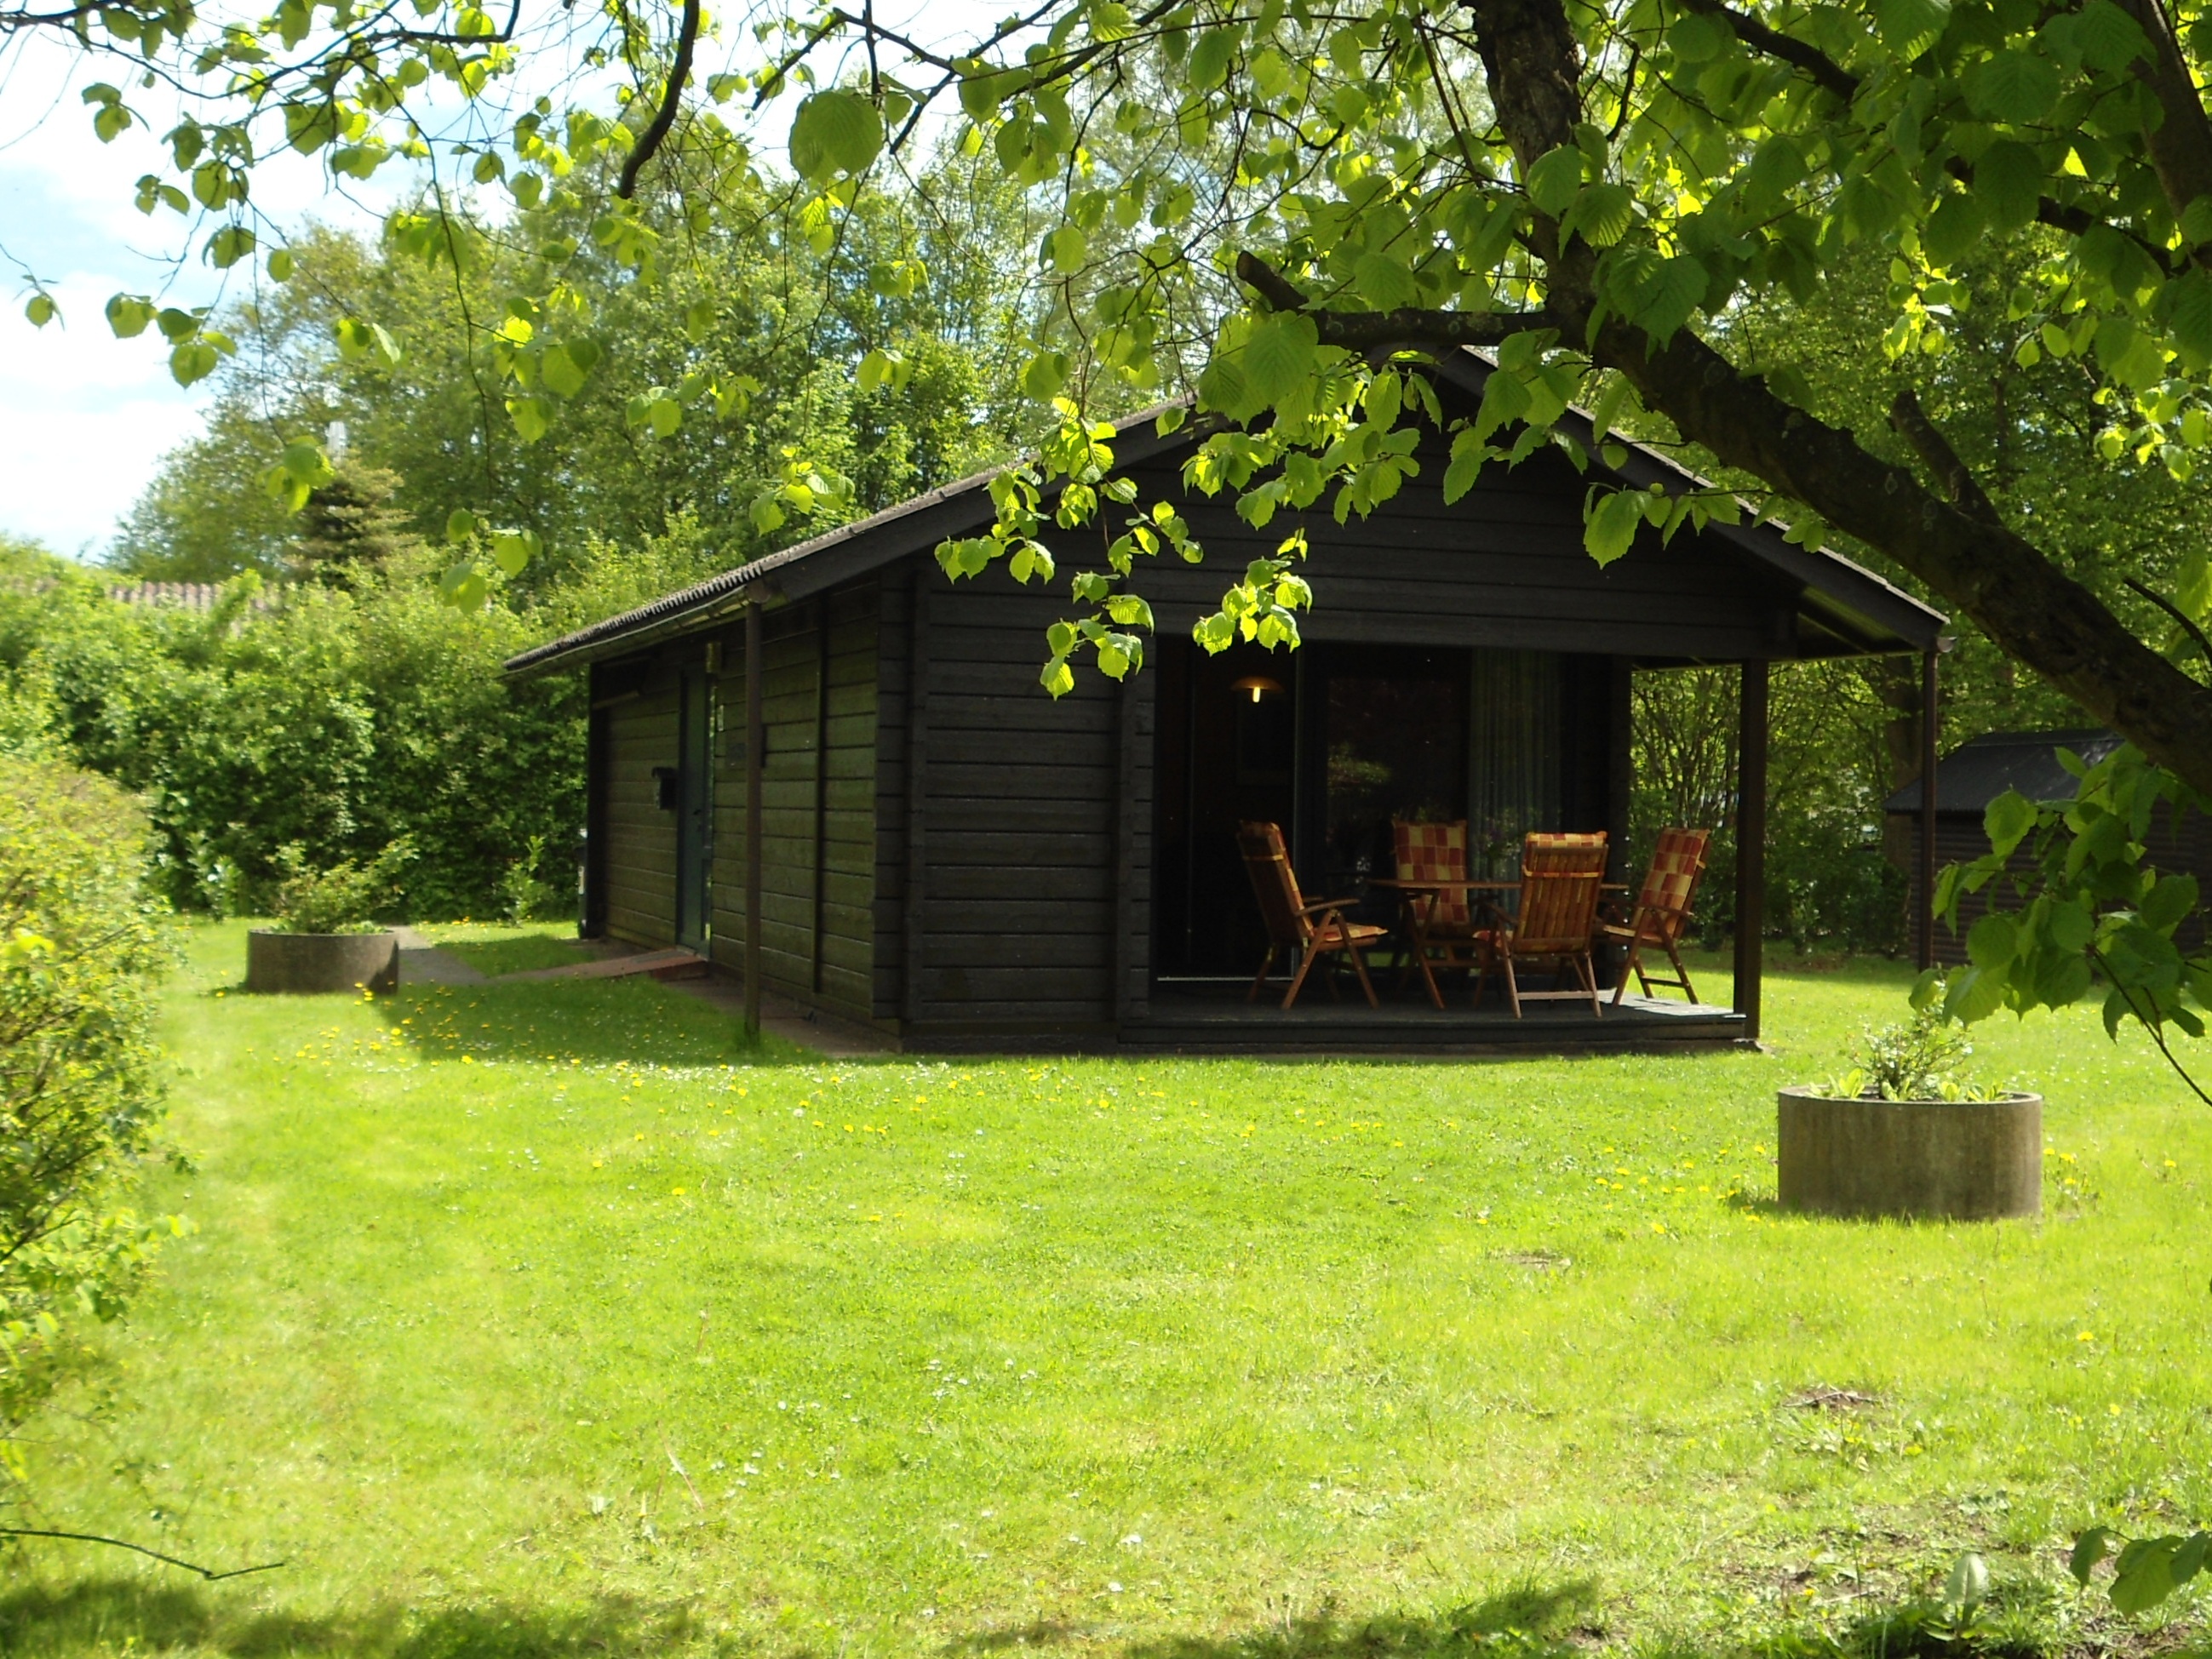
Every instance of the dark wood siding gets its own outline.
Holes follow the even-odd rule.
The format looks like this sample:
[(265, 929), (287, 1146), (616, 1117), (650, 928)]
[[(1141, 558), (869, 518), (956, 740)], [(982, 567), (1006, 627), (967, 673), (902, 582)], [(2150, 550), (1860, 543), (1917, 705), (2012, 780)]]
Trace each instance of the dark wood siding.
[[(1062, 590), (1021, 590), (1002, 575), (953, 585), (925, 557), (887, 580), (878, 632), (887, 693), (878, 703), (876, 1012), (925, 1043), (933, 1036), (1080, 1037), (1111, 1030), (1118, 991), (1141, 971), (1142, 944), (1126, 941), (1149, 923), (1121, 902), (1122, 860), (1125, 692), (1086, 672), (1072, 695), (1055, 702), (1038, 686), (1045, 627), (1067, 610)], [(1149, 815), (1148, 756), (1136, 775), (1133, 811)]]
[[(1682, 533), (1667, 548), (1648, 527), (1629, 554), (1601, 570), (1583, 549), (1582, 502), (1588, 483), (1557, 451), (1545, 449), (1513, 470), (1493, 466), (1457, 504), (1445, 505), (1440, 487), (1449, 453), (1432, 438), (1419, 453), (1423, 471), (1370, 518), (1336, 525), (1327, 496), (1303, 516), (1285, 511), (1257, 532), (1235, 516), (1232, 492), (1183, 502), (1185, 515), (1207, 556), (1194, 568), (1169, 558), (1139, 568), (1136, 585), (1152, 602), (1162, 636), (1182, 636), (1254, 557), (1271, 553), (1303, 520), (1312, 547), (1302, 572), (1316, 588), (1316, 606), (1301, 627), (1310, 640), (1534, 649), (1574, 653), (1725, 660), (1790, 654), (1793, 647), (1792, 590), (1718, 542)], [(1175, 467), (1163, 462), (1135, 469), (1145, 503), (1176, 489)], [(982, 580), (1004, 584), (996, 570)]]
[[(873, 834), (877, 732), (877, 583), (872, 580), (770, 613), (763, 618), (763, 985), (799, 1000), (866, 1017), (872, 1013), (876, 850)], [(745, 946), (745, 661), (741, 628), (720, 635), (720, 670), (716, 679), (717, 720), (713, 958), (719, 965), (741, 972)]]
[[(2212, 822), (2199, 815), (2188, 819), (2178, 836), (2162, 811), (2146, 839), (2145, 861), (2166, 874), (2192, 873), (2206, 890), (2212, 890)], [(1993, 888), (2003, 909), (2018, 909), (2022, 902), (2008, 879), (2002, 878), (1977, 892), (1960, 895), (1955, 933), (1939, 918), (1935, 927), (1936, 956), (1939, 963), (1954, 967), (1967, 962), (1966, 936), (1976, 921), (1988, 913)], [(1938, 871), (1978, 859), (1991, 851), (1980, 813), (1943, 812), (1939, 794), (1935, 852)], [(2181, 927), (2177, 937), (2185, 949), (2201, 948), (2206, 932), (2202, 915)], [(1897, 814), (1893, 819), (1905, 828), (1897, 844), (1917, 849), (1919, 824), (1916, 815)], [(2024, 874), (2031, 872), (2036, 862), (2026, 847), (2014, 853), (2008, 869)]]
[(674, 656), (605, 675), (625, 688), (596, 712), (605, 745), (604, 850), (594, 859), (605, 884), (605, 927), (609, 937), (649, 947), (665, 947), (674, 944), (677, 815), (658, 806), (653, 769), (678, 764), (678, 674)]

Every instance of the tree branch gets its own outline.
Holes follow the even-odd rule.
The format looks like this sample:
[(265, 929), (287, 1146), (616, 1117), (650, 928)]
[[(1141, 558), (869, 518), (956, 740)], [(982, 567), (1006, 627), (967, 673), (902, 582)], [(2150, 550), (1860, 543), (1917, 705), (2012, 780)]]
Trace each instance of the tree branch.
[(2166, 599), (2135, 577), (2123, 577), (2124, 584), (2156, 605), (2172, 617), (2194, 641), (2203, 653), (2209, 664), (2212, 664), (2212, 640), (2200, 626)]
[(630, 199), (641, 171), (662, 145), (672, 126), (690, 73), (694, 51), (702, 26), (702, 0), (685, 0), (672, 61), (659, 106), (623, 163), (614, 194), (622, 199)]
[(89, 1542), (137, 1553), (160, 1561), (199, 1575), (204, 1580), (213, 1582), (279, 1569), (288, 1565), (282, 1561), (262, 1564), (246, 1568), (224, 1571), (209, 1569), (130, 1541), (101, 1535), (64, 1531), (0, 1526), (0, 1536), (39, 1538)]
[(1235, 273), (1273, 312), (1302, 313), (1315, 321), (1321, 343), (1360, 352), (1386, 347), (1414, 347), (1444, 351), (1467, 346), (1493, 346), (1525, 330), (1557, 326), (1548, 313), (1480, 313), (1408, 307), (1382, 313), (1348, 313), (1316, 307), (1307, 296), (1279, 271), (1248, 250), (1237, 255)]
[[(1812, 45), (1770, 27), (1755, 17), (1715, 0), (1681, 0), (1686, 9), (1725, 21), (1747, 47), (1795, 67), (1847, 105), (1853, 101), (1863, 82), (1860, 78)], [(2039, 196), (2036, 210), (2037, 222), (2077, 237), (2106, 221), (2081, 207), (2064, 204), (2048, 196)], [(2122, 227), (2115, 226), (2169, 275), (2172, 270), (2172, 258), (2166, 248)], [(1972, 190), (1974, 184), (1974, 167), (1962, 157), (1952, 156), (1944, 164), (1946, 172)]]
[(2143, 145), (2172, 213), (2178, 221), (2193, 201), (2212, 193), (2212, 126), (2191, 70), (2175, 37), (2166, 9), (2156, 0), (2118, 0), (2119, 6), (2140, 25), (2152, 45), (2152, 57), (2132, 65), (2138, 80), (2152, 94), (2164, 115), (2162, 121), (2143, 123)]
[[(1587, 343), (1594, 361), (1626, 374), (1650, 408), (1670, 418), (1683, 438), (1812, 508), (1840, 529), (1891, 558), (1982, 626), (1998, 646), (2199, 790), (2212, 791), (2212, 690), (2129, 630), (2096, 596), (2009, 527), (1938, 498), (1906, 469), (1872, 455), (1852, 436), (1778, 397), (1761, 378), (1741, 372), (1696, 332), (1685, 328), (1662, 343), (1617, 315), (1593, 327), (1599, 315), (1594, 259), (1578, 240), (1561, 247), (1540, 220), (1530, 239), (1547, 269), (1547, 309), (1566, 338)], [(1469, 0), (1493, 108), (1522, 167), (1573, 138), (1582, 112), (1576, 45), (1562, 0)]]
[(1793, 65), (1847, 105), (1853, 101), (1862, 83), (1859, 76), (1846, 70), (1814, 46), (1774, 29), (1755, 17), (1722, 3), (1720, 0), (1681, 0), (1686, 9), (1724, 21), (1747, 47)]
[(1988, 497), (1942, 432), (1925, 414), (1913, 390), (1908, 386), (1897, 393), (1887, 415), (1892, 428), (1903, 436), (1929, 470), (1952, 505), (1993, 525), (2002, 526), (2003, 522)]

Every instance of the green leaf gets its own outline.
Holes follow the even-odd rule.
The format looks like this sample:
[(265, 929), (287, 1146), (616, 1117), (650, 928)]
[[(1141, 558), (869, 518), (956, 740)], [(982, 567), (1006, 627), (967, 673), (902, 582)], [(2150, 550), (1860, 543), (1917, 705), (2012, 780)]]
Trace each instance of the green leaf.
[(1684, 64), (1702, 64), (1719, 55), (1733, 41), (1733, 33), (1726, 25), (1705, 14), (1684, 9), (1676, 13), (1667, 31), (1667, 44)]
[(2019, 930), (2014, 916), (1992, 911), (1980, 918), (1968, 933), (1967, 949), (1970, 960), (1978, 967), (1992, 970), (2001, 969), (2013, 960), (2016, 953)]
[(33, 294), (27, 302), (24, 310), (25, 316), (33, 326), (42, 328), (57, 316), (58, 307), (51, 296), (42, 292)]
[(1570, 206), (1583, 185), (1583, 160), (1581, 151), (1572, 145), (1561, 145), (1542, 156), (1530, 167), (1525, 186), (1529, 198), (1541, 211), (1556, 217)]
[(1776, 134), (1761, 142), (1742, 178), (1742, 202), (1755, 215), (1771, 210), (1806, 177), (1804, 156), (1796, 140), (1786, 134)]
[(2160, 296), (2166, 320), (2174, 343), (2198, 363), (2212, 362), (2212, 273), (2193, 268), (2185, 275), (2168, 283)]
[(1662, 261), (1639, 289), (1637, 322), (1662, 343), (1683, 326), (1702, 301), (1710, 279), (1705, 267), (1693, 256), (1680, 254)]
[(450, 514), (446, 528), (446, 534), (447, 541), (457, 545), (466, 541), (478, 530), (480, 522), (475, 514), (467, 509), (456, 508)]
[(1308, 379), (1314, 371), (1318, 339), (1316, 325), (1311, 319), (1302, 315), (1275, 314), (1264, 319), (1249, 335), (1239, 360), (1248, 393), (1266, 407), (1276, 404)]
[(227, 269), (248, 257), (256, 250), (257, 240), (254, 232), (246, 227), (232, 225), (224, 227), (212, 235), (207, 246), (206, 257), (216, 269)]
[(2075, 40), (2084, 63), (2090, 68), (2110, 74), (2123, 70), (2139, 59), (2148, 59), (2152, 54), (2151, 44), (2139, 24), (2112, 0), (2092, 0), (2077, 14)]
[(491, 538), (494, 556), (503, 573), (511, 578), (520, 574), (542, 550), (539, 539), (535, 532), (497, 531)]
[(1971, 965), (1948, 980), (1944, 1018), (1970, 1025), (1996, 1012), (2002, 1005), (2006, 980), (2002, 974)]
[(265, 269), (271, 281), (281, 283), (289, 280), (295, 268), (295, 256), (288, 249), (277, 248), (270, 252), (265, 262)]
[(685, 328), (688, 337), (696, 343), (703, 342), (712, 331), (715, 319), (715, 308), (712, 300), (702, 299), (694, 301), (687, 308), (685, 315)]
[(1936, 0), (1875, 0), (1874, 13), (1876, 27), (1884, 45), (1900, 59), (1909, 62), (1935, 43), (1948, 20), (1949, 8)]
[(2046, 936), (2052, 949), (2075, 954), (2085, 951), (2094, 936), (2094, 920), (2087, 902), (2077, 898), (2052, 905), (2045, 926)]
[(1462, 429), (1454, 438), (1450, 459), (1444, 476), (1443, 487), (1445, 503), (1453, 505), (1466, 495), (1478, 480), (1487, 457), (1488, 445), (1471, 429)]
[(1228, 27), (1216, 27), (1200, 33), (1186, 63), (1186, 76), (1192, 88), (1202, 92), (1213, 90), (1225, 82), (1231, 58), (1237, 43), (1237, 30)]
[(1990, 1588), (1990, 1573), (1984, 1559), (1978, 1553), (1967, 1552), (1959, 1557), (1947, 1579), (1945, 1605), (1956, 1608), (1971, 1608), (1987, 1598)]
[(1985, 211), (1991, 228), (2001, 234), (2016, 229), (2034, 219), (2045, 179), (2044, 165), (2033, 148), (2014, 140), (2005, 139), (1991, 144), (1974, 163), (1973, 191)]
[(1562, 234), (1578, 234), (1595, 246), (1607, 247), (1620, 241), (1634, 222), (1633, 196), (1626, 185), (1604, 181), (1583, 187), (1561, 224)]
[(208, 340), (192, 339), (176, 345), (172, 350), (170, 362), (173, 377), (180, 386), (189, 386), (211, 374), (219, 365), (221, 354), (217, 347)]
[(2168, 933), (2197, 908), (2199, 895), (2198, 884), (2196, 876), (2186, 873), (2160, 877), (2139, 906), (2138, 913), (2146, 925), (2159, 932)]
[(465, 562), (448, 569), (440, 580), (441, 597), (448, 604), (461, 610), (477, 610), (483, 605), (489, 594), (489, 582), (472, 562)]
[(135, 337), (143, 332), (155, 315), (155, 308), (149, 301), (133, 296), (118, 294), (108, 301), (105, 313), (113, 334), (119, 338)]
[(2163, 1601), (2175, 1589), (2170, 1566), (2182, 1540), (2177, 1537), (2167, 1536), (2154, 1539), (2132, 1540), (2121, 1551), (2111, 1592), (2112, 1605), (2120, 1613), (2132, 1614), (2144, 1612)]
[(1083, 268), (1089, 251), (1088, 238), (1081, 229), (1073, 225), (1063, 225), (1046, 236), (1043, 249), (1045, 261), (1055, 273), (1065, 276), (1075, 274)]
[(2095, 1566), (2112, 1553), (2116, 1534), (2112, 1528), (2097, 1525), (2078, 1534), (2069, 1556), (2069, 1570), (2079, 1583), (2086, 1588)]
[(1628, 553), (1638, 532), (1645, 521), (1645, 496), (1643, 492), (1621, 489), (1592, 493), (1595, 498), (1585, 507), (1584, 547), (1601, 568)]
[(1979, 243), (1986, 225), (1981, 204), (1970, 193), (1948, 193), (1925, 222), (1922, 235), (1923, 249), (1931, 264), (1941, 268), (1950, 268)]
[(2034, 803), (2016, 790), (2008, 789), (1989, 804), (1984, 812), (1984, 825), (1994, 852), (2008, 856), (2035, 826), (2039, 814)]
[(1379, 311), (1390, 311), (1411, 305), (1419, 296), (1419, 286), (1412, 270), (1401, 260), (1383, 252), (1371, 252), (1361, 255), (1354, 267), (1353, 285), (1360, 298)]
[(544, 398), (531, 396), (507, 399), (506, 406), (519, 436), (526, 443), (533, 443), (543, 438), (550, 428), (550, 406)]
[(2183, 1541), (2169, 1565), (2169, 1573), (2177, 1587), (2185, 1585), (2203, 1570), (2209, 1550), (2212, 1552), (2212, 1534), (2201, 1531), (2191, 1535)]
[(547, 388), (563, 398), (573, 398), (581, 391), (585, 380), (584, 369), (575, 361), (574, 355), (568, 346), (556, 345), (544, 351), (540, 368), (540, 376)]
[(1966, 80), (1969, 103), (1977, 112), (1991, 120), (2025, 124), (2048, 118), (2058, 98), (2062, 77), (2051, 60), (2031, 50), (2016, 48), (2000, 51), (1970, 71)]
[(856, 94), (836, 88), (816, 92), (802, 100), (796, 112), (787, 143), (793, 170), (811, 184), (821, 185), (864, 172), (882, 150), (885, 137), (880, 116), (872, 104)]

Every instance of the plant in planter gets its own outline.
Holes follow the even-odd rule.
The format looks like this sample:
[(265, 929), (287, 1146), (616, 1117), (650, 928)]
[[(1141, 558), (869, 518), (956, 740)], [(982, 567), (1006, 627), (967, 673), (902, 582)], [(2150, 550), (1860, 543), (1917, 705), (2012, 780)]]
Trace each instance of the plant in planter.
[(1945, 1021), (1936, 1000), (1941, 986), (1917, 992), (1915, 1017), (1904, 1024), (1864, 1034), (1856, 1066), (1826, 1085), (1783, 1089), (1778, 1101), (1778, 1194), (1782, 1208), (1840, 1216), (1981, 1219), (2037, 1215), (2041, 1209), (2041, 1097), (1978, 1085), (1960, 1075), (1972, 1048)]
[(252, 991), (319, 993), (355, 989), (390, 990), (398, 985), (397, 937), (373, 920), (377, 910), (392, 901), (398, 873), (414, 856), (412, 845), (402, 836), (365, 863), (348, 860), (320, 871), (311, 867), (296, 843), (281, 849), (277, 861), (283, 875), (275, 901), (279, 925), (249, 934), (247, 988)]

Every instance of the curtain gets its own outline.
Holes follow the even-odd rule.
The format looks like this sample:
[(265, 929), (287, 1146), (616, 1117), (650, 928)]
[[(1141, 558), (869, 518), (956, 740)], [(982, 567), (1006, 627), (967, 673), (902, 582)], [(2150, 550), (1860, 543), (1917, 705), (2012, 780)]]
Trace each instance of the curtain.
[(1479, 649), (1472, 652), (1468, 773), (1468, 858), (1470, 877), (1510, 879), (1518, 876), (1521, 839), (1528, 832), (1557, 829), (1559, 821), (1561, 791), (1561, 659), (1556, 653)]

